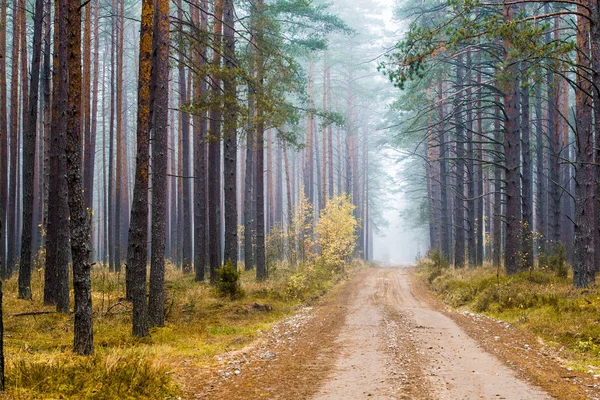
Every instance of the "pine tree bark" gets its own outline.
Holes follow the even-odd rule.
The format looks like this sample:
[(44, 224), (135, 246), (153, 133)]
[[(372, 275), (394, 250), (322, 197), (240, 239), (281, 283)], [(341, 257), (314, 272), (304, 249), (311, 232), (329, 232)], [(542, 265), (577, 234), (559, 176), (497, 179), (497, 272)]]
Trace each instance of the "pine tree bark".
[[(265, 148), (267, 153), (266, 158), (267, 158), (266, 177), (267, 184), (266, 203), (267, 216), (266, 221), (266, 232), (270, 232), (273, 226), (274, 214), (274, 206), (273, 183), (273, 149), (272, 130), (267, 128), (266, 137), (266, 144)], [(319, 167), (317, 161), (317, 170)], [(321, 203), (318, 202), (317, 205)]]
[[(195, 178), (194, 183), (195, 219), (194, 264), (196, 281), (203, 281), (205, 278), (205, 268), (207, 264), (207, 173), (206, 154), (207, 124), (206, 111), (204, 110), (195, 113), (194, 118), (194, 137), (195, 155), (194, 160)], [(196, 22), (199, 19), (201, 33), (205, 35), (208, 28), (208, 0), (201, 0), (200, 5), (199, 16), (195, 17)], [(195, 61), (198, 70), (205, 63), (207, 52), (205, 40), (199, 39), (199, 41), (195, 46)], [(195, 99), (201, 99), (206, 94), (207, 86), (204, 76), (196, 75), (194, 88), (195, 92)], [(195, 11), (198, 15), (198, 8), (192, 7)]]
[[(106, 109), (105, 105), (106, 93), (106, 86), (104, 83), (102, 86), (102, 135), (102, 168), (103, 190), (103, 259), (102, 257), (103, 267), (107, 267), (109, 251), (109, 207), (108, 203), (109, 197), (109, 184), (106, 180), (111, 178), (107, 173), (106, 150), (106, 141), (107, 137), (106, 132)], [(107, 62), (105, 58), (103, 61), (103, 71), (102, 69), (103, 82), (106, 82), (106, 66)], [(105, 43), (105, 54), (109, 54), (107, 40)]]
[(546, 144), (544, 127), (542, 123), (544, 117), (542, 110), (542, 84), (538, 83), (535, 88), (535, 101), (536, 135), (536, 201), (535, 207), (536, 217), (535, 230), (537, 234), (537, 244), (539, 249), (542, 253), (546, 252), (547, 226), (546, 227), (547, 195), (547, 181), (545, 173), (545, 166), (546, 160), (544, 151)]
[(236, 87), (234, 69), (236, 65), (235, 55), (234, 20), (234, 0), (224, 0), (223, 21), (223, 36), (225, 69), (224, 88), (224, 110), (225, 108), (223, 135), (224, 139), (224, 162), (223, 171), (225, 226), (224, 255), (224, 263), (231, 263), (233, 267), (237, 269), (238, 237), (237, 189), (237, 143), (236, 124), (237, 109)]
[(74, 299), (75, 303), (74, 334), (74, 350), (76, 354), (87, 355), (92, 354), (94, 350), (93, 340), (92, 315), (90, 246), (90, 217), (86, 209), (83, 193), (83, 187), (81, 165), (82, 136), (81, 127), (81, 86), (82, 82), (81, 61), (81, 4), (79, 0), (69, 0), (65, 21), (68, 34), (67, 48), (68, 60), (68, 79), (60, 83), (68, 86), (67, 135), (66, 151), (67, 157), (67, 177), (69, 198), (70, 220), (70, 234), (73, 274)]
[(267, 279), (268, 275), (265, 253), (265, 238), (264, 191), (264, 135), (265, 125), (263, 112), (262, 99), (264, 95), (263, 89), (264, 71), (262, 50), (259, 44), (263, 42), (264, 28), (262, 21), (263, 15), (263, 0), (257, 0), (256, 7), (256, 11), (262, 20), (257, 24), (256, 35), (256, 40), (259, 45), (256, 51), (256, 80), (257, 88), (256, 95), (258, 100), (256, 103), (256, 138), (256, 189), (255, 193), (256, 199), (256, 251), (255, 255), (256, 269), (256, 277), (259, 281)]
[[(41, 180), (41, 204), (40, 215), (41, 222), (37, 232), (40, 236), (40, 249), (45, 249), (47, 246), (47, 221), (49, 177), (49, 172), (51, 124), (51, 110), (52, 106), (51, 99), (51, 66), (52, 52), (51, 48), (52, 40), (52, 20), (50, 19), (52, 1), (46, 0), (44, 8), (45, 17), (44, 24), (44, 39), (43, 37), (44, 48), (43, 52), (44, 56), (42, 76), (41, 78), (43, 111), (42, 119), (43, 127), (43, 154), (40, 154), (42, 168), (40, 180)], [(46, 235), (42, 234), (46, 231)]]
[[(21, 53), (20, 60), (20, 71), (21, 86), (20, 90), (21, 100), (21, 129), (17, 145), (19, 149), (23, 149), (25, 137), (25, 130), (28, 125), (29, 95), (28, 54), (27, 56), (28, 48), (27, 41), (28, 37), (27, 32), (27, 5), (26, 0), (20, 0), (18, 12), (21, 14), (19, 19), (20, 23), (20, 47)], [(18, 175), (16, 181), (21, 183), (17, 191), (16, 206), (16, 234), (18, 238), (22, 238), (23, 222), (23, 197), (24, 191), (22, 186), (24, 170), (23, 169), (23, 152), (19, 151), (17, 154)], [(15, 255), (20, 255), (22, 246), (21, 240), (17, 240), (16, 243)], [(20, 264), (20, 257), (18, 257), (19, 261)]]
[[(190, 181), (187, 177), (191, 176), (189, 151), (190, 135), (190, 119), (189, 114), (181, 109), (188, 101), (186, 78), (184, 63), (181, 59), (178, 66), (179, 86), (179, 99), (181, 120), (182, 144), (182, 177), (182, 185), (183, 219), (182, 267), (183, 273), (190, 273), (192, 270), (192, 237), (191, 194)], [(178, 19), (183, 22), (183, 10), (182, 1), (178, 0)], [(183, 24), (179, 28), (179, 40), (183, 45)]]
[[(3, 295), (2, 280), (0, 280), (0, 392), (3, 392), (5, 388), (5, 375), (4, 368), (5, 370), (4, 349), (4, 336), (3, 313), (3, 308), (2, 303)], [(5, 238), (3, 234), (4, 230), (3, 221), (3, 215), (0, 215), (0, 241), (5, 241)], [(0, 271), (4, 270), (3, 258), (4, 257), (0, 257)], [(0, 59), (4, 57), (3, 49), (0, 47), (0, 52), (2, 52)], [(0, 23), (2, 23), (2, 16), (0, 16)], [(2, 2), (0, 2), (0, 6), (3, 6)], [(0, 41), (0, 45), (1, 47), (1, 39)], [(1, 30), (5, 28), (0, 28)]]
[(304, 175), (304, 193), (307, 200), (312, 204), (314, 200), (313, 195), (313, 146), (313, 134), (312, 129), (313, 123), (313, 116), (310, 108), (313, 108), (313, 81), (314, 69), (312, 57), (309, 56), (308, 88), (308, 103), (309, 110), (307, 114), (306, 127), (305, 152)]
[[(465, 174), (465, 143), (462, 101), (460, 94), (458, 94), (455, 101), (454, 112), (456, 136), (456, 183), (454, 203), (454, 215), (455, 237), (454, 262), (456, 268), (463, 268), (465, 264), (465, 194), (464, 180)], [(455, 90), (459, 93), (462, 89), (464, 76), (463, 74), (462, 55), (457, 55), (456, 80)]]
[[(590, 27), (589, 20), (583, 16), (578, 16), (577, 47), (577, 60), (578, 72), (576, 78), (577, 86), (575, 102), (576, 131), (575, 136), (576, 152), (575, 175), (575, 222), (573, 268), (573, 283), (576, 288), (585, 288), (595, 283), (595, 264), (596, 258), (594, 252), (595, 225), (599, 223), (594, 219), (596, 198), (595, 189), (594, 151), (592, 124), (592, 95), (591, 77), (589, 72), (590, 64), (590, 43), (589, 39)], [(587, 13), (585, 6), (578, 6), (578, 12)], [(584, 5), (589, 5), (589, 1), (584, 1)]]
[[(90, 123), (90, 140), (89, 157), (85, 158), (90, 167), (85, 169), (84, 173), (88, 175), (87, 179), (88, 185), (87, 189), (90, 193), (86, 202), (93, 216), (93, 207), (95, 171), (96, 165), (96, 150), (97, 130), (98, 120), (97, 122), (98, 99), (99, 69), (99, 57), (100, 59), (99, 46), (100, 39), (99, 30), (99, 5), (96, 1), (93, 5), (94, 12), (93, 16), (94, 24), (94, 46), (93, 50), (94, 60), (94, 72), (92, 78), (92, 91)], [(99, 254), (99, 248), (94, 249), (92, 245), (92, 256), (95, 260), (100, 259)], [(98, 236), (100, 236), (100, 227), (97, 228)], [(92, 218), (92, 232), (94, 232), (93, 222)], [(101, 203), (98, 199), (98, 205)]]
[(468, 265), (470, 269), (476, 266), (476, 233), (475, 208), (476, 204), (475, 199), (475, 189), (476, 179), (474, 157), (473, 128), (472, 95), (470, 86), (473, 85), (471, 56), (471, 52), (468, 48), (466, 55), (465, 70), (466, 68), (465, 81), (467, 85), (465, 96), (466, 98), (466, 158), (465, 162), (467, 171), (467, 192), (468, 199), (465, 201), (467, 214), (468, 252)]
[[(481, 93), (477, 93), (476, 108), (477, 109), (476, 118), (477, 143), (477, 162), (475, 166), (475, 172), (476, 188), (475, 195), (477, 196), (476, 203), (476, 233), (477, 239), (476, 266), (480, 266), (483, 264), (485, 235), (484, 226), (484, 200), (488, 197), (484, 189), (484, 176), (483, 167), (484, 163), (483, 146), (484, 139), (483, 135), (482, 106), (481, 101), (482, 97)], [(480, 70), (477, 74), (476, 82), (477, 86), (481, 86), (482, 74)], [(478, 60), (481, 63), (481, 54)]]
[(41, 61), (41, 51), (42, 29), (44, 13), (44, 5), (43, 0), (36, 0), (34, 19), (34, 28), (32, 57), (29, 107), (27, 111), (28, 116), (26, 120), (23, 154), (23, 225), (21, 243), (21, 252), (18, 285), (18, 298), (32, 300), (31, 286), (33, 215), (34, 200), (33, 195), (37, 132), (37, 123), (39, 88), (39, 81)]
[[(123, 189), (125, 184), (124, 179), (124, 171), (125, 143), (123, 127), (123, 81), (124, 53), (123, 49), (124, 39), (124, 0), (117, 0), (117, 7), (116, 11), (117, 15), (116, 30), (117, 39), (116, 50), (116, 166), (115, 189), (115, 215), (114, 220), (115, 226), (114, 230), (115, 256), (115, 271), (120, 272), (123, 259), (122, 239), (121, 241), (124, 213), (123, 206), (124, 202), (123, 199), (126, 194)], [(129, 292), (131, 285), (126, 283), (126, 296), (129, 300), (131, 296)], [(126, 270), (126, 282), (130, 282), (130, 278)]]
[(148, 240), (148, 222), (149, 206), (148, 202), (149, 176), (149, 154), (151, 110), (150, 84), (152, 47), (152, 25), (154, 0), (144, 0), (142, 3), (140, 33), (139, 52), (137, 128), (137, 145), (136, 168), (133, 199), (131, 211), (131, 221), (129, 229), (127, 270), (130, 277), (132, 308), (132, 332), (134, 336), (143, 337), (148, 335), (148, 312), (146, 298), (146, 283)]
[[(327, 190), (327, 178), (328, 162), (327, 155), (328, 157), (327, 140), (327, 132), (328, 124), (323, 123), (322, 130), (322, 158), (321, 181), (321, 209), (325, 208), (328, 193)], [(327, 93), (327, 56), (326, 52), (324, 56), (323, 69), (323, 111), (328, 112)]]
[(496, 144), (494, 147), (495, 153), (495, 158), (494, 175), (493, 179), (494, 183), (492, 236), (492, 262), (494, 267), (499, 268), (501, 264), (502, 252), (502, 199), (505, 188), (503, 186), (503, 170), (502, 166), (504, 150), (503, 144), (503, 133), (500, 126), (501, 114), (500, 101), (499, 96), (495, 96), (494, 101), (497, 106), (495, 107), (494, 130), (494, 140)]
[[(504, 120), (504, 144), (506, 179), (506, 211), (505, 215), (506, 227), (505, 268), (509, 274), (521, 271), (522, 264), (520, 254), (522, 236), (520, 182), (520, 160), (521, 154), (519, 124), (519, 87), (517, 75), (517, 67), (509, 52), (512, 47), (511, 39), (505, 37), (503, 41), (506, 81), (502, 86), (505, 119)], [(505, 21), (511, 21), (513, 17), (513, 6), (504, 6), (504, 15)]]
[[(253, 206), (255, 199), (254, 193), (255, 189), (253, 183), (256, 169), (254, 165), (255, 155), (255, 125), (251, 121), (246, 138), (246, 162), (245, 166), (246, 170), (245, 183), (244, 212), (244, 263), (246, 272), (254, 268), (254, 253), (253, 240), (254, 232), (253, 228), (255, 220), (254, 208)], [(249, 97), (250, 108), (252, 115), (254, 112), (254, 94), (250, 92)]]
[[(560, 139), (560, 113), (558, 112), (560, 88), (560, 78), (557, 73), (555, 76), (548, 72), (547, 76), (548, 98), (548, 137), (552, 140), (551, 147), (551, 152), (549, 162), (549, 186), (550, 197), (548, 206), (549, 222), (549, 240), (557, 244), (561, 239), (561, 204), (560, 169), (561, 146)], [(560, 26), (558, 17), (555, 17), (554, 40), (559, 40), (559, 30)]]
[[(590, 6), (591, 24), (590, 40), (591, 44), (591, 61), (593, 116), (595, 121), (600, 121), (600, 5), (596, 2), (587, 2)], [(595, 176), (596, 188), (600, 183), (600, 167), (598, 164), (600, 161), (600, 123), (594, 123), (594, 135), (595, 149), (594, 153), (595, 167)], [(596, 224), (594, 232), (594, 240), (595, 266), (594, 273), (598, 272), (600, 268), (598, 264), (600, 261), (600, 224)], [(600, 196), (596, 195), (594, 221), (600, 221)]]
[[(208, 158), (208, 193), (209, 197), (208, 202), (209, 255), (210, 279), (211, 285), (216, 283), (216, 272), (220, 265), (221, 239), (220, 221), (221, 207), (221, 181), (220, 176), (221, 154), (221, 137), (220, 128), (221, 118), (220, 93), (221, 89), (219, 73), (217, 72), (212, 76), (211, 82), (212, 100), (210, 111)], [(220, 47), (222, 32), (223, 0), (215, 0), (213, 32), (213, 45), (216, 50)], [(221, 66), (221, 56), (219, 50), (213, 52), (212, 65), (215, 71), (220, 71)]]
[(441, 234), (440, 232), (441, 251), (446, 260), (451, 260), (451, 224), (449, 218), (449, 214), (448, 179), (448, 175), (447, 160), (449, 153), (447, 149), (447, 143), (445, 126), (444, 121), (445, 120), (443, 98), (444, 86), (441, 80), (438, 84), (437, 96), (438, 95), (437, 103), (438, 111), (438, 130), (439, 142), (440, 194)]
[[(109, 206), (108, 223), (109, 257), (110, 265), (109, 270), (113, 272), (119, 272), (120, 263), (118, 262), (116, 254), (116, 245), (117, 237), (115, 229), (115, 209), (117, 200), (115, 187), (117, 183), (115, 180), (115, 139), (114, 135), (115, 129), (115, 95), (116, 49), (117, 17), (114, 12), (111, 18), (111, 48), (110, 52), (111, 56), (110, 89), (109, 135), (109, 157), (108, 174), (109, 172), (108, 185)], [(116, 5), (116, 0), (112, 0), (111, 10), (115, 11)]]
[[(334, 171), (333, 164), (334, 166), (333, 155), (333, 133), (332, 124), (329, 124), (327, 131), (327, 142), (328, 156), (328, 180), (329, 198), (334, 197)], [(330, 69), (328, 68), (326, 73), (327, 87), (331, 97)]]
[(12, 274), (15, 266), (17, 229), (16, 212), (17, 206), (16, 202), (18, 189), (17, 183), (18, 167), (17, 161), (18, 153), (18, 148), (17, 144), (19, 132), (19, 69), (20, 43), (20, 13), (16, 11), (20, 8), (18, 0), (13, 0), (13, 27), (11, 75), (11, 90), (10, 97), (11, 101), (10, 112), (10, 165), (8, 171), (10, 171), (10, 176), (8, 190), (9, 197), (8, 201), (7, 222), (7, 262), (6, 266), (7, 276)]
[(83, 132), (84, 148), (83, 152), (84, 198), (86, 202), (86, 206), (91, 214), (91, 212), (93, 206), (92, 202), (93, 196), (93, 175), (90, 175), (93, 163), (92, 154), (91, 125), (91, 51), (92, 12), (91, 14), (92, 3), (90, 2), (83, 7), (84, 11), (83, 58), (82, 102)]
[[(0, 0), (0, 222), (6, 220), (7, 212), (6, 206), (8, 195), (8, 143), (7, 98), (6, 63), (6, 20), (7, 15), (6, 11), (7, 7), (6, 0)], [(7, 275), (6, 266), (6, 243), (5, 224), (0, 227), (0, 278), (4, 279)]]
[(153, 25), (153, 53), (151, 76), (152, 85), (151, 89), (154, 100), (153, 108), (152, 135), (152, 214), (151, 241), (152, 245), (151, 256), (150, 291), (148, 312), (150, 326), (164, 326), (164, 320), (165, 284), (164, 285), (165, 261), (166, 212), (167, 192), (166, 194), (167, 172), (168, 133), (168, 105), (169, 91), (168, 87), (169, 65), (169, 0), (157, 0), (155, 3)]
[[(522, 242), (521, 257), (523, 263), (521, 269), (527, 269), (533, 268), (533, 200), (533, 192), (532, 179), (533, 175), (530, 142), (531, 142), (531, 133), (529, 115), (530, 101), (528, 81), (523, 83), (520, 96), (521, 100), (521, 150), (522, 170), (521, 174), (522, 194)], [(521, 73), (522, 79), (526, 79), (528, 68), (527, 62), (521, 62)]]
[(55, 82), (64, 82), (68, 77), (67, 40), (66, 25), (62, 22), (66, 15), (66, 2), (55, 2), (53, 80), (52, 111), (49, 154), (50, 158), (47, 239), (44, 286), (44, 304), (55, 304), (58, 312), (69, 313), (69, 307), (69, 217), (68, 192), (66, 177), (66, 140), (65, 133), (67, 126), (67, 121), (65, 111), (68, 106), (68, 89), (66, 85), (60, 85)]

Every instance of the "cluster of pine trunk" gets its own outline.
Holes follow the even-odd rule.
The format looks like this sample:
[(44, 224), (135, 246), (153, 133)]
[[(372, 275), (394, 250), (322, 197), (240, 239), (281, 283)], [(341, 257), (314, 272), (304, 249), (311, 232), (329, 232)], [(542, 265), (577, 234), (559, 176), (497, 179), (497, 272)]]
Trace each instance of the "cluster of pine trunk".
[(513, 42), (513, 35), (505, 34), (495, 44), (479, 39), (470, 39), (460, 44), (456, 52), (435, 55), (452, 68), (431, 82), (428, 94), (430, 116), (426, 131), (425, 149), (429, 216), (429, 234), (432, 249), (437, 249), (457, 267), (479, 267), (486, 259), (496, 266), (503, 265), (509, 274), (532, 269), (537, 255), (560, 251), (557, 246), (565, 246), (567, 259), (572, 266), (574, 286), (581, 288), (594, 284), (600, 258), (600, 212), (599, 184), (600, 104), (600, 65), (598, 60), (600, 40), (598, 7), (595, 3), (584, 1), (575, 6), (560, 7), (547, 2), (525, 7), (525, 2), (484, 5), (502, 13), (504, 25), (523, 24), (531, 20), (548, 21), (547, 29), (542, 33), (540, 46), (563, 42), (573, 33), (568, 23), (577, 23), (575, 50), (565, 55), (572, 65), (557, 62), (549, 54), (533, 63), (516, 48), (523, 45)]
[[(3, 280), (18, 271), (19, 298), (32, 299), (31, 281), (33, 269), (44, 267), (44, 303), (63, 313), (71, 312), (69, 282), (72, 278), (74, 293), (74, 352), (85, 355), (93, 353), (91, 273), (93, 262), (115, 273), (125, 272), (126, 296), (133, 304), (133, 335), (146, 337), (150, 327), (165, 325), (165, 268), (168, 260), (199, 281), (217, 282), (217, 270), (226, 264), (255, 269), (258, 281), (269, 278), (267, 248), (270, 232), (289, 227), (298, 204), (305, 198), (314, 205), (315, 219), (331, 197), (347, 194), (351, 199), (360, 225), (358, 253), (367, 260), (371, 257), (372, 229), (369, 214), (369, 131), (360, 121), (352, 73), (337, 72), (344, 84), (334, 85), (336, 71), (325, 55), (319, 63), (317, 50), (308, 57), (308, 104), (302, 126), (304, 137), (291, 138), (284, 123), (271, 122), (267, 85), (269, 75), (263, 43), (269, 33), (262, 22), (263, 1), (256, 1), (250, 20), (251, 47), (250, 72), (240, 70), (237, 30), (238, 24), (234, 0), (195, 1), (141, 0), (141, 16), (130, 16), (125, 0), (53, 1), (0, 0), (0, 270)], [(345, 114), (347, 122), (343, 127), (327, 115), (334, 112)], [(139, 32), (127, 23), (128, 18), (140, 19)], [(28, 4), (34, 4), (32, 26), (28, 18)], [(0, 339), (0, 378), (3, 363)], [(13, 33), (8, 47), (7, 33)]]

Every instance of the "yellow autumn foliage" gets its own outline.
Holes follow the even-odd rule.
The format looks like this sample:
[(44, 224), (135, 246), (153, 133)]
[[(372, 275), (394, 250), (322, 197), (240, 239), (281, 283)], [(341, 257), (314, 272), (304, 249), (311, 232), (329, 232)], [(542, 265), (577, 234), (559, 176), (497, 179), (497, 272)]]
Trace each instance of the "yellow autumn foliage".
[(324, 265), (334, 271), (339, 271), (343, 269), (343, 264), (350, 259), (356, 247), (358, 222), (354, 215), (355, 206), (351, 202), (347, 195), (331, 198), (327, 203), (326, 207), (321, 211), (319, 219), (316, 226), (317, 242), (321, 249), (321, 260)]

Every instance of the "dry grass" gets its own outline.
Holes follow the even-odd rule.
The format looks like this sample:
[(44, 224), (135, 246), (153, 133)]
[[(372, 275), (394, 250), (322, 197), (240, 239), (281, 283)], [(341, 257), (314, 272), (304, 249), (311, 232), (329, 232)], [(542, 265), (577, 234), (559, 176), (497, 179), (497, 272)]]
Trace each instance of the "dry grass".
[[(95, 344), (96, 354), (92, 357), (78, 357), (71, 352), (73, 316), (54, 313), (28, 316), (13, 316), (13, 314), (34, 311), (52, 311), (53, 307), (43, 306), (43, 270), (34, 270), (32, 278), (33, 301), (17, 300), (17, 280), (15, 276), (4, 283), (4, 309), (7, 394), (10, 398), (90, 398), (96, 399), (149, 398), (161, 398), (178, 395), (181, 391), (173, 375), (182, 364), (204, 366), (213, 362), (215, 355), (243, 347), (277, 322), (294, 312), (297, 306), (318, 296), (334, 285), (339, 276), (311, 283), (300, 296), (288, 296), (289, 278), (295, 271), (280, 267), (269, 281), (256, 283), (253, 271), (241, 273), (241, 280), (245, 297), (235, 300), (220, 297), (207, 283), (196, 283), (191, 275), (184, 275), (172, 265), (167, 266), (166, 327), (151, 330), (150, 338), (139, 339), (131, 336), (131, 304), (124, 300), (125, 273), (111, 273), (100, 267), (94, 268), (92, 278)], [(254, 307), (256, 303), (270, 306), (266, 308)]]

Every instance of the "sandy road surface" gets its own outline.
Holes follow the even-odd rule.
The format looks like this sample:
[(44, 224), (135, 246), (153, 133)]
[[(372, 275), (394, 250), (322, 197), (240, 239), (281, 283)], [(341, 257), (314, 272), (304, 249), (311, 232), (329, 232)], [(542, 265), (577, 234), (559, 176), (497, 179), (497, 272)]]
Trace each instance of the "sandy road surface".
[(351, 399), (368, 398), (381, 399), (400, 398), (471, 399), (491, 399), (534, 400), (551, 398), (539, 389), (516, 377), (514, 373), (496, 358), (487, 353), (451, 319), (412, 295), (408, 277), (409, 272), (404, 268), (371, 269), (349, 308), (345, 323), (337, 340), (342, 351), (337, 360), (333, 371), (321, 385), (314, 399)]
[(316, 306), (303, 308), (295, 315), (279, 323), (254, 344), (242, 350), (220, 355), (214, 366), (199, 370), (193, 366), (179, 374), (187, 399), (235, 400), (262, 399), (337, 399), (341, 400), (358, 399), (490, 399), (533, 400), (554, 398), (521, 377), (526, 376), (549, 390), (559, 399), (573, 399), (596, 398), (597, 383), (581, 374), (566, 369), (547, 347), (536, 342), (535, 338), (505, 324), (478, 316), (470, 316), (446, 311), (411, 274), (409, 268), (371, 268), (362, 271), (348, 282), (325, 296)]

